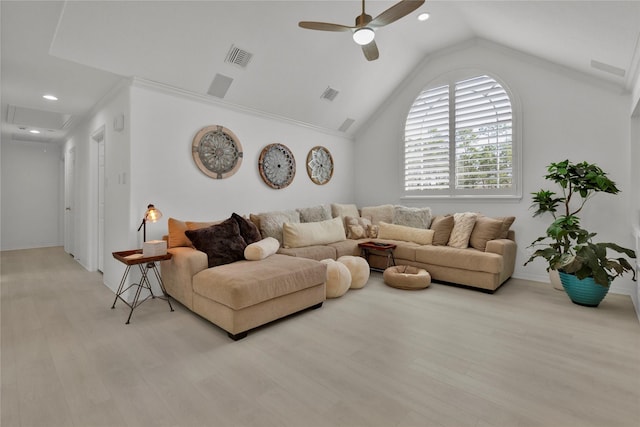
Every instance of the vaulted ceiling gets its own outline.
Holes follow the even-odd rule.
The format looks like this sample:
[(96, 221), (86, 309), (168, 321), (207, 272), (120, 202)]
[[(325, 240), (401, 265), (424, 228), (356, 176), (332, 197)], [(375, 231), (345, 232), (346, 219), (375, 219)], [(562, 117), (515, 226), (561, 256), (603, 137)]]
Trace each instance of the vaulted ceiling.
[[(122, 79), (134, 76), (207, 96), (218, 101), (246, 107), (326, 129), (336, 130), (353, 121), (345, 133), (352, 134), (376, 111), (411, 72), (433, 52), (479, 37), (597, 78), (624, 92), (630, 89), (640, 66), (640, 1), (428, 1), (411, 14), (375, 32), (381, 58), (368, 62), (349, 33), (314, 31), (298, 28), (298, 21), (320, 21), (352, 25), (362, 6), (359, 0), (329, 1), (11, 1), (0, 1), (1, 24), (2, 138), (15, 140), (60, 141), (102, 97)], [(397, 1), (366, 1), (366, 13), (375, 17)], [(234, 46), (239, 60), (250, 54), (250, 61), (243, 67), (226, 59)], [(321, 97), (328, 87), (338, 92), (332, 101)], [(44, 93), (56, 94), (58, 102), (42, 99)], [(416, 18), (423, 11), (431, 16), (424, 23)]]

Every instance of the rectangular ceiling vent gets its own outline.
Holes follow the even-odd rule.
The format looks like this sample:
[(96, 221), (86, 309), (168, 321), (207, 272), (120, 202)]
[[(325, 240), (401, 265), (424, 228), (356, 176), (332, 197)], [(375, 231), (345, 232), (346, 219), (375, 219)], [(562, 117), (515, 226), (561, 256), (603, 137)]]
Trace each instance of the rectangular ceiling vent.
[(320, 99), (325, 99), (331, 101), (333, 101), (339, 93), (337, 90), (328, 86), (322, 94)]
[(236, 65), (243, 68), (246, 68), (250, 61), (253, 55), (247, 51), (232, 45), (225, 59), (225, 62)]
[(355, 120), (351, 118), (347, 118), (339, 128), (338, 130), (342, 132), (346, 132), (351, 126), (355, 121)]

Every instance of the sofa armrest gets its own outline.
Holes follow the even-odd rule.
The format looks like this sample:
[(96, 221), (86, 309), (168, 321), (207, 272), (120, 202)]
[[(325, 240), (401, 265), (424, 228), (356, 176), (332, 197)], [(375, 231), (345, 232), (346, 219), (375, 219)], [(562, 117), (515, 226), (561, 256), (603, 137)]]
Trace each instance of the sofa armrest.
[(205, 253), (189, 247), (175, 247), (167, 250), (172, 254), (172, 258), (161, 262), (161, 274), (164, 285), (168, 293), (173, 297), (189, 308), (192, 309), (192, 277), (199, 272), (208, 268), (208, 259)]
[(516, 245), (515, 241), (508, 239), (495, 239), (487, 242), (485, 252), (495, 253), (503, 256), (507, 253), (512, 251), (515, 253), (516, 249)]
[(515, 270), (515, 264), (517, 249), (517, 245), (515, 241), (508, 239), (495, 239), (487, 242), (485, 252), (488, 252), (502, 255), (503, 259), (503, 270), (501, 273), (501, 282), (505, 280), (511, 276)]

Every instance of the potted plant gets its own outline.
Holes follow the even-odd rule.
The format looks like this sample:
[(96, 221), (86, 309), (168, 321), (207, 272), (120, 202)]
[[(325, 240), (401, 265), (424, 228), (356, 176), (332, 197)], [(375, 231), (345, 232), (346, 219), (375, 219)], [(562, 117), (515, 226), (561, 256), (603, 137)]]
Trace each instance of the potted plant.
[[(614, 243), (594, 242), (596, 234), (582, 228), (577, 214), (582, 210), (586, 202), (599, 192), (616, 194), (620, 191), (603, 170), (596, 165), (585, 162), (575, 163), (565, 160), (548, 166), (545, 178), (557, 184), (561, 190), (561, 194), (543, 189), (533, 194), (534, 217), (547, 213), (551, 214), (554, 220), (546, 231), (546, 235), (538, 238), (529, 246), (538, 248), (525, 263), (526, 265), (539, 257), (543, 258), (548, 262), (547, 271), (553, 269), (558, 270), (563, 287), (571, 299), (575, 304), (596, 307), (605, 296), (613, 279), (629, 271), (633, 274), (632, 280), (636, 280), (635, 270), (625, 256), (629, 258), (636, 258), (635, 252)], [(610, 257), (609, 250), (624, 255), (619, 257)]]

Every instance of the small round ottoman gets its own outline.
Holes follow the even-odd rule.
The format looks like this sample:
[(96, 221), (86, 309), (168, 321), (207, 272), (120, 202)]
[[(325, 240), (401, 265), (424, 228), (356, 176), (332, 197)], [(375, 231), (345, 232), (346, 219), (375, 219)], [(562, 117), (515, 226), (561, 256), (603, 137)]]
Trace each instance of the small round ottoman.
[(389, 286), (396, 288), (410, 290), (423, 289), (429, 287), (431, 283), (431, 276), (426, 270), (411, 266), (404, 266), (393, 266), (386, 269), (383, 274), (383, 281)]
[(326, 298), (335, 298), (343, 296), (348, 290), (351, 284), (351, 275), (347, 267), (343, 264), (331, 259), (327, 259), (319, 261), (327, 265), (326, 288)]
[(342, 256), (337, 259), (337, 262), (344, 264), (350, 272), (351, 276), (351, 280), (350, 289), (359, 289), (365, 286), (370, 276), (370, 268), (368, 262), (364, 258), (357, 256)]

